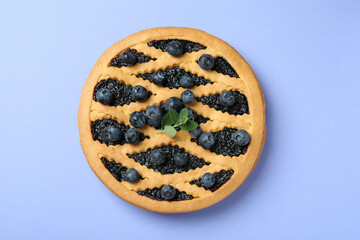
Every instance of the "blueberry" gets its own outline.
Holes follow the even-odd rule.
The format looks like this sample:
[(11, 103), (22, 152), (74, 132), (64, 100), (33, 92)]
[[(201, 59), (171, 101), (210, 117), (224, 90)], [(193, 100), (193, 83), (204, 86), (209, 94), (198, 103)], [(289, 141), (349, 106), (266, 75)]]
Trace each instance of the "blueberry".
[(153, 106), (148, 107), (145, 114), (148, 124), (155, 127), (159, 127), (161, 125), (161, 121), (163, 117), (164, 113), (162, 108), (160, 106), (156, 105), (151, 105)]
[(192, 109), (190, 108), (186, 108), (188, 111), (188, 119), (195, 120), (196, 116), (197, 116), (196, 112)]
[(160, 165), (163, 164), (166, 160), (166, 152), (165, 154), (162, 150), (156, 149), (152, 151), (150, 155), (150, 162), (156, 165)]
[(105, 88), (103, 88), (99, 89), (96, 93), (96, 98), (100, 103), (105, 104), (110, 104), (113, 100), (113, 95), (110, 90)]
[(175, 154), (173, 159), (176, 165), (179, 166), (183, 166), (187, 164), (188, 160), (188, 158), (186, 154), (184, 153), (177, 153)]
[(111, 125), (110, 124), (107, 128), (107, 136), (110, 141), (116, 141), (120, 140), (122, 136), (121, 131), (118, 127)]
[(139, 175), (136, 169), (132, 168), (130, 168), (126, 170), (124, 175), (124, 179), (127, 181), (132, 183), (137, 181), (139, 179)]
[(209, 70), (213, 68), (215, 64), (215, 60), (211, 55), (207, 54), (204, 54), (200, 57), (198, 62), (200, 67), (205, 70)]
[(185, 104), (189, 104), (191, 103), (195, 100), (195, 96), (193, 92), (190, 90), (184, 90), (186, 91), (182, 92), (181, 97), (182, 102), (187, 103)]
[(205, 187), (209, 188), (213, 186), (214, 186), (214, 185), (216, 181), (216, 179), (214, 175), (210, 173), (206, 173), (202, 176), (201, 181)]
[(198, 126), (197, 128), (191, 131), (189, 131), (190, 135), (195, 137), (199, 137), (201, 135), (202, 131), (200, 127)]
[(157, 72), (154, 76), (153, 79), (153, 83), (155, 83), (157, 85), (162, 85), (165, 79), (165, 75), (161, 72)]
[(233, 105), (234, 105), (235, 101), (235, 97), (233, 93), (230, 91), (226, 91), (222, 93), (219, 98), (219, 103), (224, 106), (229, 107)]
[(171, 98), (167, 100), (164, 106), (166, 111), (169, 111), (171, 107), (172, 108), (176, 110), (176, 111), (180, 111), (182, 108), (182, 104), (181, 100), (177, 97), (171, 97)]
[(178, 56), (182, 54), (183, 52), (183, 47), (181, 43), (182, 42), (176, 41), (178, 40), (174, 40), (170, 42), (167, 45), (167, 51), (170, 55), (174, 56)]
[(212, 148), (215, 144), (215, 137), (210, 133), (202, 133), (199, 138), (199, 144), (204, 148), (208, 149)]
[(146, 88), (143, 87), (139, 85), (135, 86), (132, 90), (132, 98), (133, 100), (137, 100), (141, 101), (146, 99), (148, 94)]
[(137, 60), (137, 58), (135, 54), (131, 52), (127, 51), (122, 53), (121, 53), (118, 59), (121, 63), (123, 63), (127, 65), (132, 65), (136, 64)]
[(129, 128), (126, 133), (125, 135), (125, 139), (127, 143), (134, 144), (138, 143), (139, 139), (139, 131), (135, 128)]
[(194, 80), (190, 77), (185, 75), (181, 77), (180, 80), (180, 85), (184, 88), (192, 88), (194, 85)]
[(139, 128), (143, 127), (146, 123), (146, 118), (144, 114), (138, 111), (134, 111), (136, 112), (131, 113), (129, 120), (131, 125), (135, 127), (135, 128)]
[(248, 131), (242, 130), (238, 130), (232, 134), (232, 139), (237, 145), (241, 146), (245, 146), (249, 144), (250, 140), (250, 135), (246, 132)]
[(166, 185), (162, 187), (160, 193), (162, 198), (166, 200), (170, 200), (174, 198), (176, 194), (176, 191), (174, 187), (170, 185)]

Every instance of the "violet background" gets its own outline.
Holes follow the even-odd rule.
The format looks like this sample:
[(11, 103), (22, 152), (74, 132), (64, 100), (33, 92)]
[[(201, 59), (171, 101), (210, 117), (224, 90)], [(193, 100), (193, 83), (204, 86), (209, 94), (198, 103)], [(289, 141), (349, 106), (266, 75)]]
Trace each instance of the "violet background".
[[(1, 154), (0, 177), (0, 239), (192, 239), (204, 237), (208, 239), (359, 239), (360, 231), (360, 186), (359, 128), (360, 108), (359, 92), (360, 38), (360, 1), (187, 1), (2, 1), (0, 3), (0, 23), (1, 29), (0, 50), (1, 93), (0, 144)], [(191, 213), (166, 215), (141, 210), (123, 201), (109, 191), (90, 170), (80, 147), (77, 124), (77, 114), (80, 92), (91, 69), (100, 55), (115, 42), (140, 30), (160, 26), (184, 26), (202, 29), (226, 41), (238, 50), (253, 68), (263, 88), (267, 106), (267, 139), (258, 165), (243, 185), (222, 202), (203, 210)]]

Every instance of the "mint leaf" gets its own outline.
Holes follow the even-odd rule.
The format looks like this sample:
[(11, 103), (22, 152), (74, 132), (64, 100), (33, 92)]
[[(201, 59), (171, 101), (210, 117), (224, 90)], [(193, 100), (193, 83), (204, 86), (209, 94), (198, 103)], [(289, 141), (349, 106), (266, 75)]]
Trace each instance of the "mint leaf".
[(182, 130), (189, 131), (191, 131), (197, 128), (198, 126), (198, 125), (195, 121), (191, 120), (188, 120), (186, 123), (179, 126)]
[(168, 113), (173, 123), (176, 124), (178, 121), (178, 113), (173, 109), (171, 107)]
[(164, 127), (163, 133), (164, 132), (166, 132), (169, 137), (173, 137), (175, 136), (177, 132), (175, 128), (171, 126), (167, 125)]
[(178, 127), (183, 130), (187, 131), (191, 131), (197, 128), (198, 124), (194, 121), (190, 119), (188, 119), (188, 115), (189, 111), (185, 108), (181, 110), (179, 116), (176, 110), (175, 110), (171, 108), (168, 113), (165, 114), (161, 121), (161, 125), (162, 129), (156, 133), (158, 134), (166, 132), (169, 137), (175, 137), (176, 133), (177, 133), (176, 128), (177, 127)]
[(188, 118), (188, 109), (184, 108), (183, 108), (180, 113), (179, 120), (177, 120), (181, 123), (185, 124), (187, 122)]
[(162, 119), (161, 122), (161, 127), (163, 130), (165, 126), (168, 125), (172, 125), (174, 123), (170, 117), (169, 113), (166, 113)]

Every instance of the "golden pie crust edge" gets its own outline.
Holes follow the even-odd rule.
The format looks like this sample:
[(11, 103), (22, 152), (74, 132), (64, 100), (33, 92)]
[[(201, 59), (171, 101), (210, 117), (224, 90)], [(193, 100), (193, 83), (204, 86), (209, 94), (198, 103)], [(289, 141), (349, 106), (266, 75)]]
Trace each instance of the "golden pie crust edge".
[[(78, 114), (78, 122), (81, 145), (85, 156), (90, 166), (99, 179), (115, 194), (124, 200), (136, 206), (146, 210), (165, 213), (177, 213), (194, 211), (208, 207), (220, 201), (229, 195), (241, 185), (251, 172), (255, 166), (261, 153), (265, 140), (266, 133), (265, 118), (265, 103), (261, 88), (257, 79), (251, 68), (238, 52), (228, 44), (222, 40), (205, 32), (196, 29), (179, 27), (160, 27), (141, 31), (130, 36), (116, 43), (103, 53), (96, 63), (89, 76), (82, 91), (81, 96)], [(130, 191), (125, 185), (130, 183), (118, 182), (104, 166), (99, 157), (98, 149), (94, 147), (94, 142), (91, 131), (91, 122), (90, 111), (93, 98), (93, 91), (105, 66), (107, 67), (110, 59), (114, 58), (117, 54), (139, 43), (147, 43), (153, 40), (168, 39), (182, 39), (199, 43), (207, 47), (207, 49), (198, 51), (202, 53), (208, 53), (210, 49), (226, 59), (244, 82), (247, 90), (245, 94), (248, 100), (250, 114), (251, 132), (250, 131), (251, 141), (245, 154), (238, 157), (242, 159), (241, 164), (237, 163), (233, 169), (235, 172), (229, 180), (213, 193), (204, 198), (195, 198), (190, 200), (178, 201), (157, 201), (141, 195), (134, 191)], [(191, 72), (198, 74), (198, 72)]]

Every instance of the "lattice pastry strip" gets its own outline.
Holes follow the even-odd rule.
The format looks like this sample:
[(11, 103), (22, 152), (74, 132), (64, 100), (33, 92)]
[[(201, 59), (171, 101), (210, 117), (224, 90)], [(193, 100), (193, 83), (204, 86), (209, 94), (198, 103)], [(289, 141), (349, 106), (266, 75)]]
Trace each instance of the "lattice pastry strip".
[[(128, 116), (134, 111), (146, 110), (147, 107), (154, 104), (158, 105), (164, 102), (163, 100), (155, 101), (161, 97), (159, 94), (157, 99), (150, 101), (151, 105), (144, 104), (139, 105), (133, 104), (127, 105), (129, 106), (117, 107), (106, 106), (94, 101), (93, 107), (91, 111), (91, 120), (93, 121), (104, 118), (108, 117), (112, 117), (120, 122), (128, 125), (130, 124)], [(224, 126), (232, 127), (242, 129), (249, 129), (251, 124), (247, 116), (237, 116), (231, 115), (217, 111), (205, 105), (197, 103), (198, 104), (186, 104), (186, 106), (190, 107), (199, 114), (210, 119), (210, 123), (207, 125), (211, 125), (211, 121), (212, 122), (218, 123), (220, 127), (216, 128), (211, 128), (211, 130), (218, 130)], [(165, 94), (162, 96), (169, 96), (169, 94)], [(220, 121), (217, 119), (223, 119)]]

